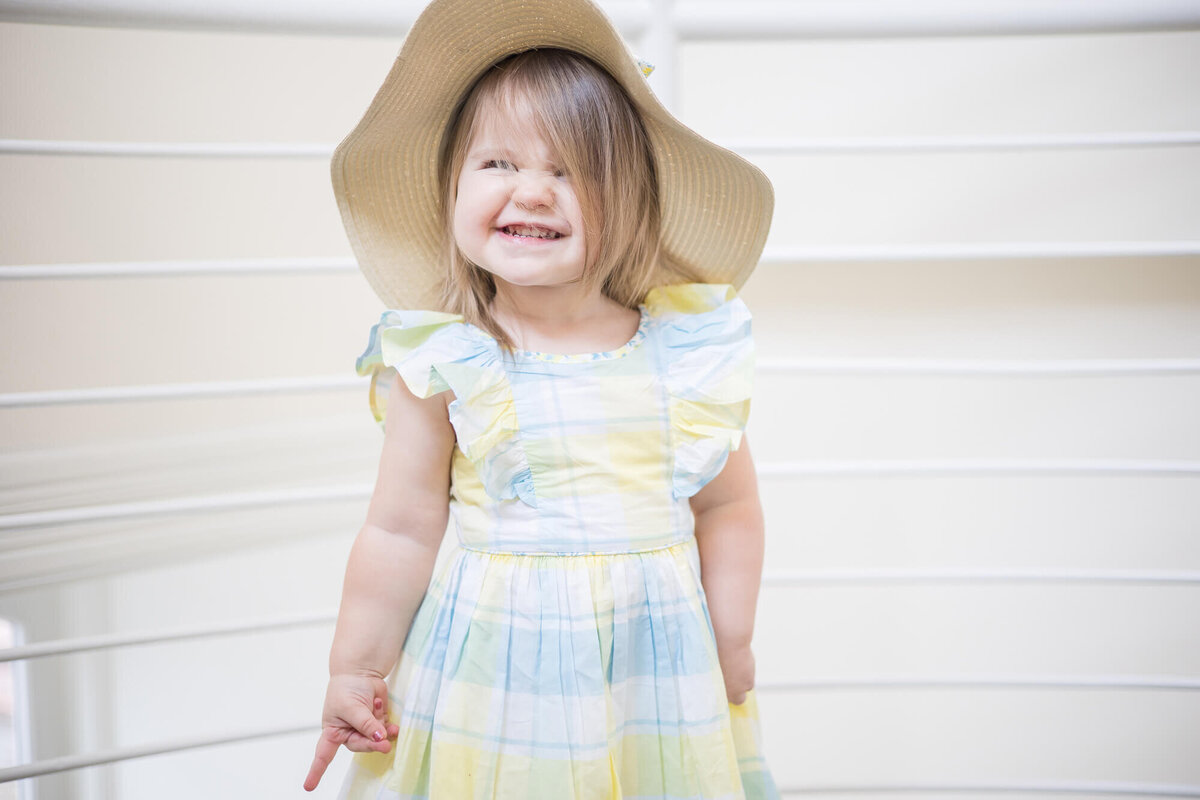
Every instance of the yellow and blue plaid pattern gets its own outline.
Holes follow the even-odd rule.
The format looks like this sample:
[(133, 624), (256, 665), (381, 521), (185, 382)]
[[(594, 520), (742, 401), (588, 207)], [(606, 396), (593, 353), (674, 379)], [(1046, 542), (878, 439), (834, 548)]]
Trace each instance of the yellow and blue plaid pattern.
[(505, 354), (489, 335), (452, 314), (387, 310), (373, 331), (356, 370), (372, 375), (371, 408), (382, 425), (391, 369), (420, 397), (451, 389), (450, 419), (456, 433), (450, 504), (460, 548), (435, 576), (418, 611), (390, 679), (390, 715), (401, 731), (390, 754), (356, 754), (340, 796), (348, 800), (416, 798), (778, 798), (762, 755), (755, 693), (738, 707), (727, 702), (703, 590), (689, 498), (720, 472), (730, 450), (738, 446), (748, 413), (754, 361), (749, 312), (729, 285), (685, 284), (655, 289), (647, 295), (636, 336), (618, 350), (585, 355)]

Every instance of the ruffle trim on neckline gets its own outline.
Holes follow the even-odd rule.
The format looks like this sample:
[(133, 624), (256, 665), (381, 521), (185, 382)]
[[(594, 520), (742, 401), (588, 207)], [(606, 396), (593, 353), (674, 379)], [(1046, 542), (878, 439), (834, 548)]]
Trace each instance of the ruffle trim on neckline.
[[(632, 337), (625, 343), (616, 349), (600, 352), (568, 354), (558, 354), (527, 350), (516, 350), (511, 353), (516, 358), (554, 363), (573, 363), (609, 360), (621, 358), (638, 347), (645, 340), (650, 316), (645, 305), (639, 307), (640, 317), (638, 326)], [(499, 349), (499, 343), (486, 331), (470, 323), (464, 323), (464, 327)]]

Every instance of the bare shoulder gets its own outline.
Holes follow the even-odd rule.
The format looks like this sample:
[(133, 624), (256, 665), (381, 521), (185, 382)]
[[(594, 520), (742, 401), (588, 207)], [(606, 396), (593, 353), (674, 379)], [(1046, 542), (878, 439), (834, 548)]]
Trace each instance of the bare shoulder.
[(385, 421), (385, 432), (376, 485), (368, 512), (368, 522), (391, 531), (418, 529), (443, 531), (448, 514), (451, 457), (455, 443), (455, 433), (448, 417), (448, 405), (453, 396), (449, 390), (423, 399), (413, 394), (399, 377), (395, 375), (389, 388)]

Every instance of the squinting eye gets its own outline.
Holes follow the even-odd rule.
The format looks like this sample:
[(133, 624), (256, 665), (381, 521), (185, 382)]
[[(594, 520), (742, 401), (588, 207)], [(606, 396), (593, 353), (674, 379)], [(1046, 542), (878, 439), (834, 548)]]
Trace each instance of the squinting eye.
[(503, 160), (490, 160), (484, 163), (485, 168), (513, 169), (514, 168), (510, 161)]

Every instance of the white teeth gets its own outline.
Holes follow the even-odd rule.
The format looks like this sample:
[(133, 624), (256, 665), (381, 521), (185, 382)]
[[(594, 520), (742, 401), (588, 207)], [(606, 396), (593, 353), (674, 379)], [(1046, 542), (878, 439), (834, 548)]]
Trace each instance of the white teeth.
[(551, 239), (559, 238), (560, 234), (556, 232), (527, 226), (507, 226), (503, 229), (507, 234), (534, 238)]

